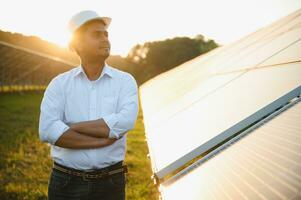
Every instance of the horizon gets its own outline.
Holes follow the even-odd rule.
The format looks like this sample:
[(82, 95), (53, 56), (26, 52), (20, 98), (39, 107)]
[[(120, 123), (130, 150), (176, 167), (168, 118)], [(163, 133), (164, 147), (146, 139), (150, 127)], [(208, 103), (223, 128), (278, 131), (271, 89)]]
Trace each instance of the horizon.
[[(0, 15), (3, 20), (0, 23), (0, 29), (4, 31), (16, 32), (26, 36), (36, 36), (49, 42), (53, 43), (66, 48), (71, 34), (67, 32), (66, 26), (67, 22), (72, 15), (81, 10), (92, 9), (99, 13), (100, 15), (112, 17), (112, 22), (109, 28), (110, 40), (112, 44), (111, 54), (114, 55), (126, 56), (130, 49), (137, 44), (142, 44), (147, 42), (170, 39), (176, 37), (188, 37), (193, 38), (197, 35), (203, 35), (205, 38), (214, 40), (218, 44), (225, 45), (235, 41), (301, 8), (301, 1), (295, 0), (280, 0), (276, 1), (270, 0), (243, 1), (235, 0), (230, 0), (226, 2), (210, 1), (206, 0), (200, 1), (189, 0), (184, 2), (179, 2), (167, 1), (161, 2), (157, 0), (150, 2), (142, 2), (135, 0), (129, 2), (107, 1), (109, 0), (95, 1), (84, 1), (78, 0), (71, 2), (62, 2), (66, 4), (64, 5), (58, 0), (41, 2), (36, 0), (31, 0), (24, 2), (19, 2), (12, 0), (2, 5), (0, 9)], [(17, 8), (14, 6), (19, 4)]]

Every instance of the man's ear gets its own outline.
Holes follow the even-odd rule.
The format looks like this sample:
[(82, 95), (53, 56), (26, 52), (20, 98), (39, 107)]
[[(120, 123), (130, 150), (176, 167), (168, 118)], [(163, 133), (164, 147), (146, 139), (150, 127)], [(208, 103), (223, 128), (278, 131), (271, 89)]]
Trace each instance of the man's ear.
[(68, 45), (69, 50), (73, 52), (77, 52), (76, 51), (74, 48), (72, 43), (70, 42)]
[(79, 53), (82, 48), (80, 44), (79, 45), (78, 41), (73, 41), (69, 43), (69, 49), (74, 52), (76, 52), (79, 56)]
[(80, 41), (78, 39), (77, 42), (76, 40), (73, 48), (77, 51), (79, 51), (83, 49), (83, 48)]

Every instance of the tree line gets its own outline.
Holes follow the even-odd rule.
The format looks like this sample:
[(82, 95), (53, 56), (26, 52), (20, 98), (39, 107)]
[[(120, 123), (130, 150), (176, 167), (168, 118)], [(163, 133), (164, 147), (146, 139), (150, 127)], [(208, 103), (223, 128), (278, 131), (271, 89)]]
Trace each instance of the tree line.
[[(107, 59), (108, 64), (114, 66), (114, 67), (130, 73), (134, 76), (139, 84), (141, 84), (159, 74), (166, 71), (209, 51), (219, 46), (214, 40), (208, 39), (201, 35), (198, 35), (193, 38), (185, 37), (177, 37), (160, 41), (147, 42), (143, 44), (138, 44), (133, 47), (125, 58), (117, 55), (112, 55)], [(27, 36), (17, 33), (4, 32), (0, 30), (0, 40), (5, 42), (23, 47), (36, 51), (60, 58), (69, 61), (79, 65), (79, 61), (75, 54), (66, 48), (63, 48), (34, 36)]]
[(193, 38), (185, 37), (178, 37), (161, 41), (147, 42), (142, 45), (138, 44), (132, 48), (126, 58), (126, 59), (130, 66), (128, 70), (137, 78), (139, 83), (142, 83), (155, 76), (161, 73), (169, 70), (181, 64), (209, 51), (219, 46), (214, 40), (208, 39), (201, 35), (198, 35)]

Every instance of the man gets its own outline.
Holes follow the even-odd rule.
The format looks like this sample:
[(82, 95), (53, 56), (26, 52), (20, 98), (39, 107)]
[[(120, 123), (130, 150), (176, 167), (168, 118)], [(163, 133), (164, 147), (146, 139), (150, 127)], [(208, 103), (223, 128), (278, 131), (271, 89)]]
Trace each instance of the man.
[(111, 19), (107, 17), (101, 17), (93, 11), (83, 11), (72, 17), (69, 23), (69, 27), (72, 33), (72, 39), (69, 46), (80, 56), (81, 65), (54, 78), (47, 87), (41, 105), (39, 132), (41, 141), (49, 143), (51, 147), (51, 156), (54, 161), (53, 169), (50, 178), (48, 190), (48, 196), (50, 200), (67, 199), (103, 199), (101, 200), (112, 199), (116, 200), (125, 199), (125, 175), (126, 169), (123, 165), (126, 148), (126, 132), (133, 128), (137, 117), (138, 109), (138, 98), (136, 81), (129, 73), (123, 72), (109, 66), (104, 62), (110, 53), (110, 44), (107, 29), (110, 23)]

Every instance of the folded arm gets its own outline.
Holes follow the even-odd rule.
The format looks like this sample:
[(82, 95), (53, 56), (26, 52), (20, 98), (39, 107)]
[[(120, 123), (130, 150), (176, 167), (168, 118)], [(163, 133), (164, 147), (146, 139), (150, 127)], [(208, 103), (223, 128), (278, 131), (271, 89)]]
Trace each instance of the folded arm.
[(94, 148), (98, 148), (113, 144), (116, 140), (117, 139), (103, 138), (97, 138), (81, 134), (72, 130), (73, 129), (67, 129), (69, 130), (65, 131), (55, 143), (55, 145), (60, 147), (74, 149), (81, 149)]
[(46, 90), (42, 101), (40, 109), (39, 132), (39, 136), (41, 141), (65, 148), (76, 149), (82, 149), (97, 148), (106, 146), (111, 144), (116, 140), (107, 138), (102, 138), (85, 135), (73, 130), (66, 124), (62, 121), (63, 117), (64, 105), (64, 94), (62, 91), (60, 80), (57, 77), (51, 81)]
[(94, 120), (81, 122), (70, 124), (70, 128), (74, 131), (81, 133), (88, 136), (100, 138), (108, 138), (110, 129), (103, 119), (96, 119), (98, 120)]

